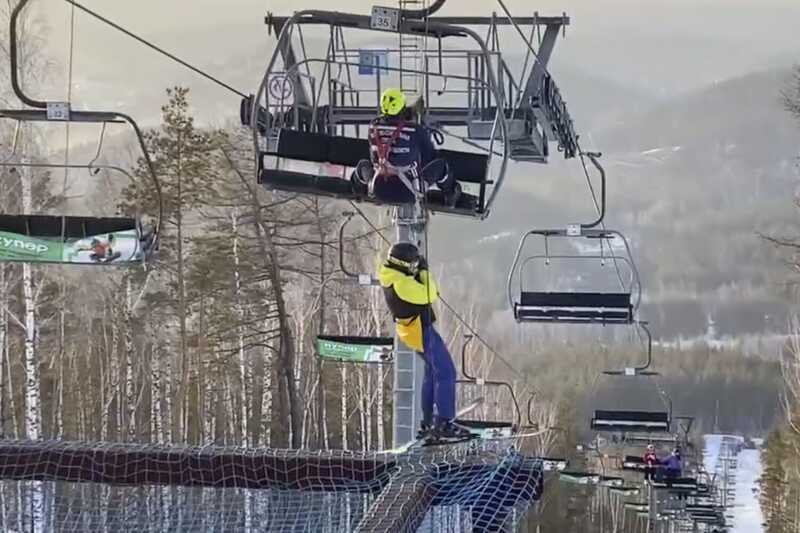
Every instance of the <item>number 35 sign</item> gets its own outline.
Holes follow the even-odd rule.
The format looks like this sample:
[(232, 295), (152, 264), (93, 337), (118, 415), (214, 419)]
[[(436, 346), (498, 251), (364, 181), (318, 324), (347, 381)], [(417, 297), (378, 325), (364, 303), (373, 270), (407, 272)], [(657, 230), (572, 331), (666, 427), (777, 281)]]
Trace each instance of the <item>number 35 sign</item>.
[(371, 28), (376, 30), (391, 31), (398, 31), (399, 27), (400, 12), (398, 9), (378, 6), (373, 6), (371, 17)]

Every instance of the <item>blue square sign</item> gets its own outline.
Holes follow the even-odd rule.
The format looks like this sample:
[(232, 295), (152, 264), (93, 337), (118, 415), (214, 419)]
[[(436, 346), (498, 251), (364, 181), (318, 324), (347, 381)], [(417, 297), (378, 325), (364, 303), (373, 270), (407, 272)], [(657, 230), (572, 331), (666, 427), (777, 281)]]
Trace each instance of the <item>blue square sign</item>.
[(381, 72), (387, 72), (386, 67), (388, 64), (388, 52), (384, 50), (359, 50), (359, 62), (358, 75), (374, 75), (376, 68), (381, 68)]

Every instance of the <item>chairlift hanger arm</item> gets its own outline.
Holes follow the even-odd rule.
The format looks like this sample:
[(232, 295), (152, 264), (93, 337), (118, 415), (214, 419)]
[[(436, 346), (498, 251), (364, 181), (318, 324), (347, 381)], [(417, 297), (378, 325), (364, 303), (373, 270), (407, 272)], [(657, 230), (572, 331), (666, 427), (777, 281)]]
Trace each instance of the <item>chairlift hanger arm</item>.
[(461, 350), (462, 362), (462, 373), (466, 379), (462, 382), (469, 383), (480, 384), (505, 388), (509, 391), (515, 411), (515, 427), (519, 429), (521, 422), (521, 411), (514, 390), (510, 383), (502, 381), (482, 380), (476, 376), (471, 375), (468, 369), (467, 358), (467, 349), (470, 342), (474, 339), (474, 335), (467, 334)]
[[(633, 367), (633, 376), (659, 376), (658, 372), (650, 371), (646, 370), (652, 365), (652, 335), (648, 327), (648, 323), (645, 321), (637, 321), (634, 326), (645, 332), (647, 340), (646, 353), (647, 358), (643, 366)], [(617, 370), (615, 371), (604, 371), (604, 375), (617, 376), (628, 375), (628, 370)]]
[(600, 175), (601, 185), (601, 192), (600, 211), (596, 220), (588, 224), (581, 224), (581, 228), (585, 230), (593, 228), (601, 224), (605, 218), (606, 208), (606, 174), (604, 169), (598, 160), (601, 155), (599, 152), (587, 152), (583, 154), (588, 158), (598, 171)]
[(442, 8), (446, 0), (436, 0), (433, 4), (425, 8), (416, 10), (410, 10), (406, 9), (400, 11), (402, 17), (406, 19), (424, 19), (434, 14)]

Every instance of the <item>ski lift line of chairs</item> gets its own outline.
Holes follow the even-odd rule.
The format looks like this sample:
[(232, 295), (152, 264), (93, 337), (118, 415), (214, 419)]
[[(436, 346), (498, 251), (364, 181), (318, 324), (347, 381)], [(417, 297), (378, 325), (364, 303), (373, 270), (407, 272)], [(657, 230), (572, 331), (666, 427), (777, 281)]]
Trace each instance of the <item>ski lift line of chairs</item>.
[[(567, 229), (545, 229), (528, 231), (520, 241), (508, 277), (508, 299), (517, 322), (576, 324), (633, 324), (641, 301), (641, 283), (627, 239), (619, 231), (609, 230), (583, 229), (578, 226)], [(621, 279), (623, 287), (621, 292), (537, 291), (528, 290), (524, 282), (526, 265), (535, 261), (543, 261), (546, 268), (553, 259), (560, 259), (584, 261), (593, 260), (613, 262), (617, 270), (619, 263), (626, 265), (628, 272), (628, 280)], [(553, 238), (581, 238), (600, 241), (601, 253), (591, 255), (569, 254), (552, 255), (549, 251), (549, 241)], [(527, 241), (532, 236), (542, 237), (544, 241), (544, 253), (521, 258)], [(618, 255), (613, 252), (605, 253), (605, 241), (617, 238), (623, 242), (626, 255)], [(519, 278), (518, 291), (514, 286), (515, 277)]]

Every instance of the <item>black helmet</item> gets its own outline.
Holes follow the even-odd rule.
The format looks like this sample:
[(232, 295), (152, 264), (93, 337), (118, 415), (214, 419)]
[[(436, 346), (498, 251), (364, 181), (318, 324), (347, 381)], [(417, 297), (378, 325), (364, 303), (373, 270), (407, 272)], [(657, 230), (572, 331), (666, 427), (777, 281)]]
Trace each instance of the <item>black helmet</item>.
[(388, 258), (388, 263), (406, 270), (411, 271), (415, 270), (420, 257), (418, 248), (414, 244), (406, 242), (400, 242), (391, 247)]

